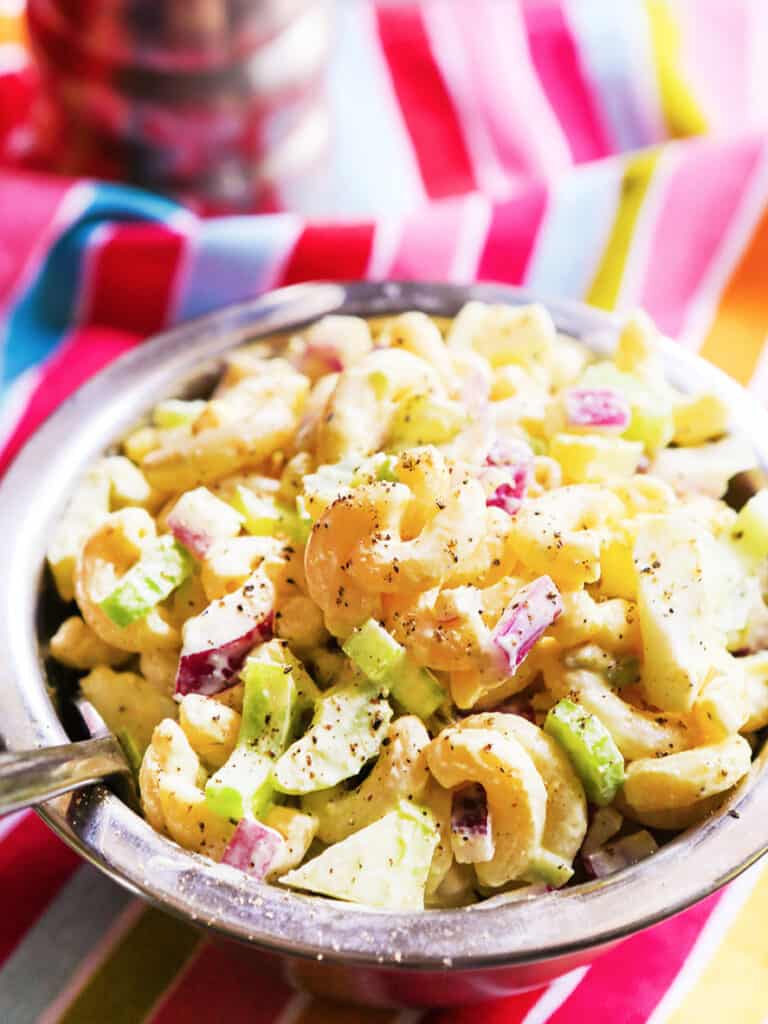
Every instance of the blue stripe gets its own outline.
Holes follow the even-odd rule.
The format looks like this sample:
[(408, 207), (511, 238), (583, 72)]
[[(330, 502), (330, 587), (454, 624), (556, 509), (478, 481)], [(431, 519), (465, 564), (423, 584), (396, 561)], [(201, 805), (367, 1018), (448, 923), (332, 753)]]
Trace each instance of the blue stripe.
[(15, 307), (6, 324), (0, 376), (0, 392), (18, 376), (47, 357), (72, 325), (82, 279), (83, 259), (91, 235), (102, 223), (140, 220), (165, 221), (179, 209), (175, 204), (162, 198), (127, 187), (109, 184), (94, 184), (91, 188), (90, 201), (74, 222), (67, 227), (52, 246), (32, 283)]
[(577, 300), (583, 299), (593, 278), (612, 225), (618, 201), (623, 173), (623, 162), (619, 159), (613, 159), (576, 169), (554, 192), (550, 199), (526, 277), (526, 285), (542, 294)]
[(644, 147), (659, 141), (653, 125), (651, 113), (658, 98), (649, 93), (655, 86), (655, 73), (652, 63), (648, 23), (639, 0), (567, 0), (567, 13), (575, 32), (581, 56), (596, 87), (596, 94), (617, 150), (626, 151)]
[(115, 919), (134, 898), (91, 866), (82, 866), (30, 930), (0, 970), (0, 1020), (5, 1024), (28, 1024), (36, 1019), (62, 991), (87, 955), (95, 948)]
[(201, 222), (198, 238), (192, 252), (175, 318), (182, 321), (230, 303), (252, 297), (272, 286), (276, 265), (292, 244), (298, 233), (298, 221), (294, 216), (286, 214), (256, 217), (248, 216), (227, 217)]

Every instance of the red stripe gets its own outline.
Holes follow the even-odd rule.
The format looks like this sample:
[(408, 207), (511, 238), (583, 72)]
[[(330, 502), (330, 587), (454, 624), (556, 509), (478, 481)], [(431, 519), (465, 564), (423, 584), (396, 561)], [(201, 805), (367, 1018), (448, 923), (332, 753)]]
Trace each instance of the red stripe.
[(350, 224), (317, 224), (304, 228), (282, 273), (282, 284), (288, 284), (312, 280), (354, 280), (364, 277), (368, 266), (373, 243), (374, 225), (370, 222)]
[(62, 843), (35, 814), (30, 813), (0, 842), (0, 877), (2, 881), (2, 912), (0, 916), (0, 965), (4, 962), (24, 935), (59, 892), (81, 862), (77, 855)]
[(10, 293), (37, 247), (41, 247), (53, 223), (57, 212), (72, 186), (57, 179), (34, 175), (0, 171), (0, 224), (2, 228), (2, 245), (0, 249), (0, 308), (10, 297)]
[(644, 1024), (681, 969), (701, 931), (720, 898), (720, 894), (716, 894), (682, 914), (652, 929), (642, 932), (616, 947), (596, 961), (583, 981), (549, 1020), (547, 1024), (579, 1024), (595, 1018), (595, 1009), (599, 1006), (600, 1020), (620, 1021), (624, 1024)]
[(534, 245), (537, 232), (546, 208), (547, 190), (543, 185), (530, 188), (522, 195), (510, 201), (494, 206), (488, 235), (480, 260), (477, 277), (481, 280), (490, 280), (511, 283), (519, 283), (523, 280)]
[(255, 952), (231, 945), (206, 944), (187, 967), (178, 983), (151, 1016), (146, 1024), (178, 1024), (183, 1021), (195, 1021), (210, 1013), (205, 1019), (230, 1024), (272, 1024), (295, 993), (283, 980), (279, 969), (271, 968), (258, 959)]
[(523, 4), (522, 8), (532, 60), (544, 90), (568, 140), (574, 160), (578, 162), (593, 160), (611, 154), (611, 145), (592, 93), (584, 75), (574, 41), (562, 11), (560, 0), (540, 0), (540, 2)]
[(159, 330), (166, 325), (175, 282), (185, 242), (184, 236), (161, 225), (132, 223), (116, 226), (105, 243), (94, 250), (87, 288), (88, 294), (82, 314), (84, 323), (98, 323), (143, 335)]
[(477, 186), (470, 159), (456, 111), (432, 54), (420, 11), (416, 6), (379, 6), (376, 11), (379, 36), (392, 78), (394, 87), (416, 154), (426, 191), (432, 198), (474, 191)]
[(545, 989), (537, 989), (493, 1001), (441, 1011), (429, 1016), (429, 1024), (519, 1024), (544, 994)]
[(103, 327), (83, 327), (72, 332), (45, 364), (40, 377), (25, 410), (7, 444), (0, 454), (0, 475), (25, 441), (44, 419), (85, 380), (139, 341), (135, 336)]

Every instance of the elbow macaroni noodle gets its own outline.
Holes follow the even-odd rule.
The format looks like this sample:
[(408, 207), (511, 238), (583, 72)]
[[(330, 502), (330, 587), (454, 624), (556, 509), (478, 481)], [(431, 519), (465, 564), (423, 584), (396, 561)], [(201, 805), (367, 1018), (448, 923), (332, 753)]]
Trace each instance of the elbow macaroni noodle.
[[(50, 656), (82, 675), (81, 689), (113, 729), (139, 749), (142, 808), (149, 825), (192, 852), (225, 861), (241, 815), (260, 818), (282, 845), (260, 876), (274, 882), (324, 849), (342, 851), (355, 833), (397, 816), (406, 801), (424, 810), (436, 831), (420, 894), (430, 907), (460, 905), (535, 881), (584, 877), (580, 853), (587, 830), (588, 770), (558, 734), (543, 725), (550, 709), (574, 704), (608, 734), (624, 767), (607, 812), (620, 835), (639, 829), (682, 830), (716, 811), (726, 794), (749, 774), (756, 731), (768, 726), (768, 615), (765, 598), (768, 522), (750, 538), (723, 500), (724, 480), (744, 468), (744, 445), (728, 437), (728, 412), (716, 395), (680, 395), (665, 381), (653, 325), (642, 313), (627, 319), (612, 359), (599, 360), (578, 341), (558, 333), (546, 309), (469, 303), (447, 323), (414, 311), (377, 321), (331, 315), (291, 337), (278, 359), (267, 342), (233, 352), (210, 400), (168, 402), (85, 476), (49, 546), (49, 562), (59, 595), (78, 604), (50, 638)], [(116, 623), (107, 600), (170, 532), (192, 561), (183, 579), (167, 567), (130, 590), (131, 621)], [(342, 781), (316, 790), (308, 776), (278, 786), (272, 771), (280, 755), (314, 724), (324, 776)], [(481, 786), (481, 845), (456, 861), (457, 790)], [(383, 646), (347, 656), (347, 642), (373, 619)], [(548, 604), (516, 603), (516, 595), (546, 592)], [(224, 810), (223, 794), (240, 793), (237, 815)], [(382, 716), (364, 702), (375, 697), (393, 706)], [(261, 779), (258, 799), (237, 772)], [(369, 759), (358, 757), (362, 727)], [(604, 402), (618, 415), (600, 419)]]

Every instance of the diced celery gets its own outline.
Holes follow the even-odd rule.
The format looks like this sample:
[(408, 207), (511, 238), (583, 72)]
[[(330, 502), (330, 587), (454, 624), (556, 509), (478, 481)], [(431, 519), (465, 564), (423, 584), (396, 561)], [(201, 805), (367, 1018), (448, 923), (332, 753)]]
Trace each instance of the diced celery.
[(733, 529), (733, 537), (744, 551), (756, 559), (760, 560), (768, 557), (768, 487), (756, 493), (741, 509)]
[(406, 657), (400, 667), (394, 670), (390, 682), (392, 696), (407, 711), (424, 719), (429, 718), (445, 702), (446, 692), (429, 669), (415, 665)]
[(370, 619), (349, 636), (342, 646), (345, 653), (367, 678), (391, 691), (393, 697), (409, 712), (424, 718), (430, 717), (445, 699), (445, 692), (435, 677), (428, 669), (417, 666), (411, 662), (404, 647), (400, 644), (375, 619)]
[(608, 682), (613, 689), (620, 690), (627, 685), (631, 685), (639, 681), (640, 677), (640, 666), (639, 659), (634, 656), (627, 656), (616, 661), (616, 663), (606, 671), (606, 677)]
[(262, 813), (270, 801), (273, 793), (271, 775), (275, 762), (291, 739), (297, 723), (298, 699), (296, 680), (291, 666), (275, 660), (260, 660), (251, 656), (240, 673), (245, 685), (241, 726), (236, 748), (228, 760), (209, 780), (206, 786), (206, 799), (210, 807), (220, 815), (237, 820), (245, 815)]
[(237, 485), (235, 496), (231, 500), (231, 504), (243, 517), (246, 529), (251, 534), (257, 536), (272, 536), (282, 533), (298, 544), (306, 543), (312, 527), (312, 521), (308, 514), (304, 505), (297, 511), (271, 498), (261, 497), (242, 485)]
[(437, 823), (429, 811), (403, 801), (397, 810), (392, 811), (372, 824), (333, 844), (324, 852), (306, 864), (282, 876), (280, 882), (291, 887), (302, 889), (365, 905), (395, 910), (415, 910), (423, 908), (425, 888), (435, 848), (440, 837)]
[(159, 403), (154, 409), (152, 415), (153, 424), (157, 427), (162, 429), (173, 428), (190, 424), (194, 422), (205, 408), (207, 403), (203, 400), (186, 400), (170, 399)]
[(379, 688), (367, 682), (341, 684), (324, 693), (317, 703), (314, 717), (310, 729), (279, 758), (273, 773), (273, 781), (278, 790), (291, 794), (304, 794), (327, 788), (355, 775), (379, 750), (393, 712)]
[(405, 648), (401, 645), (374, 619), (369, 619), (351, 634), (343, 644), (342, 649), (356, 666), (363, 672), (366, 677), (377, 683), (389, 682), (393, 672), (400, 667), (406, 656)]
[(429, 444), (439, 444), (449, 441), (466, 424), (466, 412), (461, 404), (429, 394), (418, 394), (405, 399), (399, 406), (390, 424), (390, 442), (393, 447), (398, 448)]
[(523, 876), (523, 880), (533, 883), (542, 882), (549, 886), (560, 887), (566, 884), (574, 874), (573, 868), (562, 857), (542, 848), (532, 860)]
[(130, 766), (132, 774), (136, 780), (138, 780), (142, 759), (142, 753), (139, 748), (138, 744), (129, 730), (123, 729), (117, 733), (117, 738), (121, 746)]
[(140, 559), (122, 578), (116, 588), (100, 603), (100, 607), (115, 624), (123, 628), (144, 617), (154, 607), (170, 595), (192, 572), (193, 560), (186, 550), (169, 534), (158, 538), (144, 550)]
[(377, 469), (376, 476), (379, 481), (393, 482), (397, 482), (398, 478), (396, 472), (396, 460), (393, 456), (387, 455), (383, 455)]
[(606, 806), (612, 802), (625, 779), (624, 760), (611, 735), (599, 719), (572, 701), (563, 698), (548, 713), (544, 723), (544, 731), (558, 741), (568, 755), (590, 801), (599, 806)]

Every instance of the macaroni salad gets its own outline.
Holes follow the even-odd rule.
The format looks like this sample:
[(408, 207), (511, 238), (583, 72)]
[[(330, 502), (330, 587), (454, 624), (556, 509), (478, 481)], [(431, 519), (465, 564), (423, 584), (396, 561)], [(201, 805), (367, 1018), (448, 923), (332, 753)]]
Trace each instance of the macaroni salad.
[(653, 324), (641, 312), (627, 318), (611, 359), (558, 332), (546, 309), (469, 303), (449, 322), (413, 312), (375, 321), (330, 315), (282, 343), (258, 342), (232, 352), (209, 400), (168, 400), (83, 477), (49, 544), (49, 568), (68, 613), (50, 641), (50, 656), (81, 674), (80, 689), (121, 741), (136, 769), (145, 820), (181, 846), (269, 882), (379, 908), (407, 910), (465, 905), (500, 893), (509, 899), (616, 871), (652, 854), (665, 834), (700, 822), (750, 770), (757, 731), (768, 724), (768, 491), (760, 491), (736, 512), (723, 500), (734, 477), (756, 467), (751, 445), (729, 432), (728, 411), (716, 394), (682, 395), (665, 380)]

